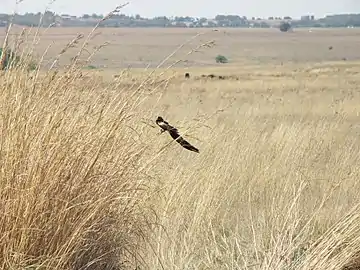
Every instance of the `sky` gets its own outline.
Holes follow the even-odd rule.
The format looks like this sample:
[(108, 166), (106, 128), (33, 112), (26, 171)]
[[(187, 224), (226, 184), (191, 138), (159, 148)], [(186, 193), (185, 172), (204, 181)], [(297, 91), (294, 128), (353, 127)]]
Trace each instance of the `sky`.
[[(220, 0), (136, 0), (56, 0), (50, 6), (50, 10), (60, 14), (64, 13), (74, 15), (93, 14), (106, 14), (112, 10), (118, 5), (130, 2), (128, 6), (124, 7), (121, 13), (129, 15), (139, 14), (143, 17), (168, 16), (185, 16), (213, 18), (218, 14), (230, 14), (251, 17), (260, 17), (265, 18), (271, 16), (290, 16), (294, 18), (300, 18), (301, 15), (313, 15), (320, 17), (336, 13), (360, 13), (360, 0)], [(17, 13), (34, 12), (43, 12), (52, 0), (24, 0), (16, 8)], [(11, 13), (15, 10), (16, 4), (16, 0), (0, 0), (0, 13)]]

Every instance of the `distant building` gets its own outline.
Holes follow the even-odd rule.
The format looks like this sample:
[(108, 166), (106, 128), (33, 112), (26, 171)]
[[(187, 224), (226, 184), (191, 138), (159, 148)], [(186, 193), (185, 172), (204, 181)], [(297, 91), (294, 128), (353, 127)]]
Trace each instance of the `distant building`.
[(308, 15), (304, 15), (306, 16), (301, 16), (301, 21), (309, 21), (310, 20), (310, 16)]
[(218, 22), (217, 21), (213, 19), (209, 19), (209, 20), (202, 22), (201, 25), (205, 27), (214, 27), (218, 25)]
[(313, 15), (303, 15), (305, 16), (301, 16), (301, 21), (314, 21), (315, 20), (315, 16)]
[(71, 15), (63, 14), (60, 16), (62, 20), (69, 20), (73, 17)]

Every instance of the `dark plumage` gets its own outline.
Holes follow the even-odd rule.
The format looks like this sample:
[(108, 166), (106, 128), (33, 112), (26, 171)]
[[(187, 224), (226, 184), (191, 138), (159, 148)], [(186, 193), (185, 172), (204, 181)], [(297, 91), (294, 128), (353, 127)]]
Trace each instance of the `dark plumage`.
[(172, 126), (161, 117), (159, 116), (156, 120), (156, 124), (162, 129), (161, 133), (168, 131), (171, 137), (179, 143), (184, 148), (194, 152), (199, 153), (199, 150), (195, 147), (191, 145), (191, 144), (181, 137), (176, 128)]

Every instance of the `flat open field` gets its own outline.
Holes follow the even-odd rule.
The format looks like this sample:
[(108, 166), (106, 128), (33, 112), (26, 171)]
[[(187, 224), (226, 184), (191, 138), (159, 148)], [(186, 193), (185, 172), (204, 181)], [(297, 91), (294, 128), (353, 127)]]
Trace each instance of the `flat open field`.
[[(283, 33), (276, 29), (220, 29), (216, 32), (205, 29), (136, 29), (109, 29), (103, 28), (95, 31), (99, 34), (90, 42), (91, 46), (97, 46), (106, 42), (110, 43), (93, 58), (93, 65), (101, 67), (113, 68), (136, 67), (156, 66), (160, 61), (171, 53), (181, 44), (191, 39), (198, 33), (203, 32), (207, 33), (185, 45), (171, 60), (175, 61), (180, 59), (189, 61), (181, 66), (216, 66), (215, 57), (219, 54), (226, 56), (229, 60), (231, 65), (242, 65), (250, 62), (259, 64), (289, 62), (297, 63), (312, 62), (335, 61), (344, 59), (351, 60), (359, 60), (358, 45), (360, 41), (360, 29), (312, 29), (309, 33), (309, 29), (296, 29), (291, 33)], [(43, 36), (37, 47), (37, 53), (40, 55), (48, 49), (45, 59), (49, 59), (57, 54), (79, 33), (86, 35), (90, 32), (91, 28), (52, 28), (40, 30)], [(198, 45), (210, 40), (215, 40), (216, 46), (194, 55), (185, 55)], [(65, 53), (61, 60), (60, 64), (67, 64), (76, 51), (75, 47)], [(19, 33), (21, 29), (16, 29), (15, 33)], [(35, 33), (34, 28), (30, 32)], [(332, 46), (332, 50), (327, 49)]]
[[(93, 70), (81, 70), (83, 77), (74, 72), (65, 77), (29, 77), (8, 73), (1, 76), (0, 115), (1, 132), (0, 141), (0, 188), (3, 201), (0, 231), (4, 238), (0, 243), (2, 270), (30, 266), (36, 269), (244, 269), (308, 270), (359, 269), (360, 235), (360, 60), (360, 29), (297, 30), (293, 33), (280, 33), (277, 29), (259, 30), (222, 30), (206, 33), (185, 46), (168, 61), (165, 67), (179, 59), (188, 61), (181, 66), (164, 71), (160, 69), (150, 76), (151, 70), (136, 69), (121, 73), (121, 69), (129, 65), (136, 67), (155, 66), (181, 44), (195, 35), (198, 30), (170, 29), (98, 29), (102, 34), (93, 39), (93, 45), (106, 41), (112, 42), (94, 57), (92, 64), (100, 68)], [(54, 40), (48, 57), (55, 56), (73, 36), (85, 29), (49, 29), (39, 44), (38, 53)], [(168, 133), (159, 134), (160, 129), (154, 122), (159, 115), (177, 128), (184, 138), (199, 149), (200, 153), (190, 152), (172, 140)], [(213, 39), (217, 42), (215, 46), (186, 56), (194, 47)], [(229, 58), (229, 64), (216, 64), (214, 58), (219, 53)], [(62, 57), (61, 65), (65, 65), (77, 51), (73, 48)], [(184, 72), (190, 72), (190, 78), (184, 78)], [(201, 77), (213, 73), (215, 78)]]

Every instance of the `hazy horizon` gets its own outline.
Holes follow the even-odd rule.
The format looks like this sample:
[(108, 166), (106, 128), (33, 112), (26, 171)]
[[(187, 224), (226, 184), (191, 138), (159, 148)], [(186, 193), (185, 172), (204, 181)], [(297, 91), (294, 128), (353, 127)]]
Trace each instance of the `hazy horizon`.
[[(290, 0), (274, 0), (270, 1), (260, 0), (225, 0), (211, 4), (205, 0), (197, 0), (196, 2), (191, 0), (183, 0), (170, 3), (170, 1), (166, 0), (147, 1), (143, 0), (132, 0), (128, 6), (124, 7), (121, 13), (132, 15), (139, 14), (144, 17), (167, 16), (181, 16), (204, 17), (210, 18), (214, 17), (218, 14), (233, 14), (250, 17), (289, 16), (297, 18), (303, 15), (314, 15), (317, 17), (323, 17), (330, 14), (349, 13), (360, 13), (360, 1), (354, 0), (320, 0), (316, 1), (310, 0), (292, 0), (293, 2), (289, 4)], [(50, 10), (57, 13), (65, 13), (79, 16), (85, 14), (106, 14), (112, 10), (118, 5), (126, 3), (127, 1), (106, 0), (95, 2), (91, 2), (83, 0), (56, 0), (52, 5), (47, 4), (52, 0), (25, 0), (16, 7), (17, 13), (34, 12), (43, 12), (48, 5)], [(15, 0), (0, 0), (3, 2), (0, 13), (12, 13), (15, 9)]]

